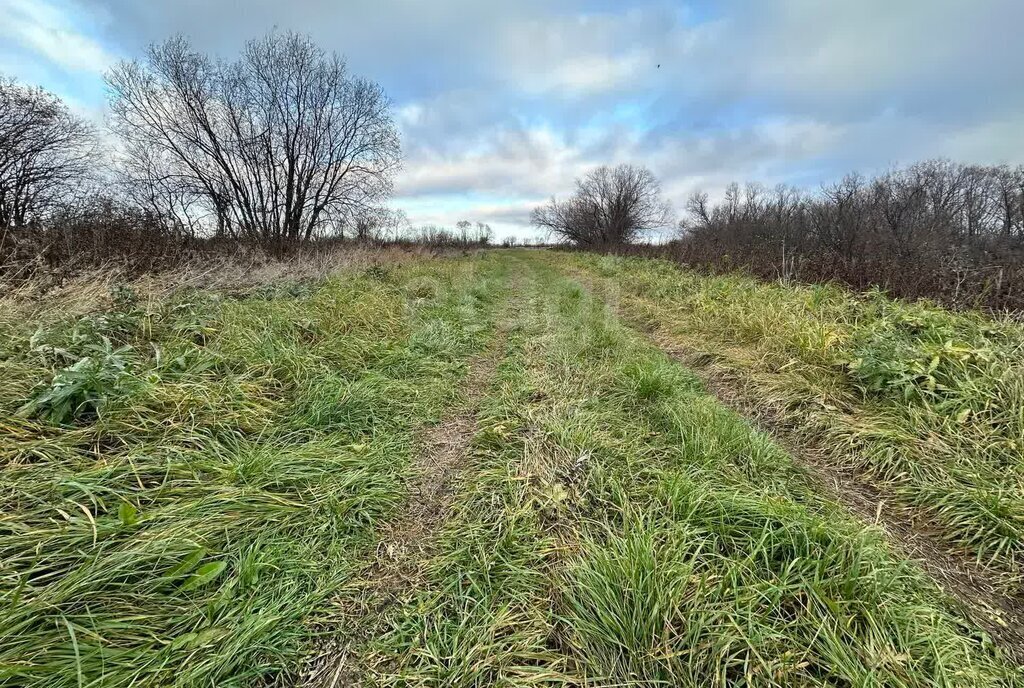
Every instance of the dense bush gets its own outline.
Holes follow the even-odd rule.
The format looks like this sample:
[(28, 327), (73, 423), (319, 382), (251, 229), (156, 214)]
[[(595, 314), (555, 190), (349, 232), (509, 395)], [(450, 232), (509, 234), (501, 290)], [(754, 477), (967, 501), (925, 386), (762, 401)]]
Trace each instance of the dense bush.
[(682, 238), (655, 251), (686, 263), (719, 271), (742, 269), (765, 278), (815, 282), (835, 280), (861, 290), (876, 285), (900, 297), (929, 297), (951, 305), (1019, 309), (1024, 307), (1024, 167), (982, 167), (935, 160), (892, 171), (871, 180), (853, 174), (812, 194), (781, 185), (770, 191), (755, 184), (729, 187), (721, 203), (711, 204), (706, 194), (696, 193), (687, 203), (688, 218), (681, 224)]

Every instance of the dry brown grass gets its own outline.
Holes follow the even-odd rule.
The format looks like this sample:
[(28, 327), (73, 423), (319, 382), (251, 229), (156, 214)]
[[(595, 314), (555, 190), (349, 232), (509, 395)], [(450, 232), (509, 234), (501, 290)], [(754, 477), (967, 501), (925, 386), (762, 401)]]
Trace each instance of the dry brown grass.
[(428, 253), (428, 249), (333, 244), (322, 247), (313, 246), (278, 258), (260, 250), (241, 250), (228, 254), (209, 254), (164, 270), (139, 274), (123, 264), (115, 262), (93, 268), (71, 272), (63, 270), (39, 271), (30, 280), (19, 280), (16, 275), (0, 281), (0, 309), (28, 317), (48, 311), (79, 314), (110, 306), (112, 290), (116, 287), (127, 287), (142, 301), (159, 300), (180, 289), (210, 289), (229, 292), (243, 292), (284, 281), (312, 282), (343, 271), (381, 265), (403, 264)]

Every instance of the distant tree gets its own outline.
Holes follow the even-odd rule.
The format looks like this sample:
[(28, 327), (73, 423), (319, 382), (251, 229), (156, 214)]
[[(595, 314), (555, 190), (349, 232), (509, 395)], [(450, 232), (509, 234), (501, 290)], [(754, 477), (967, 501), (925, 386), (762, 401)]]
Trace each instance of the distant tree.
[(489, 224), (481, 222), (476, 222), (476, 242), (482, 246), (486, 246), (490, 244), (493, 238), (493, 231)]
[(993, 176), (998, 199), (998, 207), (1001, 235), (1006, 239), (1024, 235), (1024, 166), (1013, 169), (1001, 165), (996, 170)]
[[(409, 222), (404, 211), (389, 208), (381, 206), (367, 209), (361, 212), (353, 218), (351, 236), (357, 240), (365, 242), (383, 243), (399, 240), (408, 229)], [(343, 229), (340, 233), (344, 239), (345, 233)]]
[(36, 220), (59, 203), (70, 200), (71, 193), (92, 175), (96, 162), (96, 141), (93, 129), (82, 119), (74, 115), (60, 99), (44, 90), (21, 85), (14, 81), (0, 77), (0, 227), (19, 227)]
[(562, 240), (587, 248), (608, 248), (631, 243), (647, 231), (667, 226), (673, 221), (670, 205), (660, 199), (660, 185), (651, 172), (644, 168), (624, 164), (613, 168), (604, 165), (576, 181), (576, 190), (568, 199), (561, 201), (553, 198), (545, 205), (534, 209), (532, 217), (533, 224)]
[(404, 210), (397, 209), (386, 209), (382, 217), (379, 227), (380, 238), (384, 241), (397, 241), (407, 234), (411, 228), (411, 224)]
[(124, 141), (123, 170), (127, 188), (156, 213), (221, 236), (259, 240), (270, 243), (292, 242), (336, 232), (390, 196), (393, 174), (399, 163), (399, 140), (387, 97), (377, 84), (350, 75), (340, 56), (324, 52), (307, 38), (293, 33), (272, 33), (263, 38), (248, 42), (236, 62), (214, 61), (192, 49), (181, 36), (150, 48), (144, 61), (121, 62), (107, 76), (113, 125)]
[(895, 170), (874, 180), (872, 187), (872, 206), (877, 214), (880, 227), (886, 229), (893, 246), (899, 255), (906, 257), (910, 253), (916, 233), (921, 227), (927, 208), (927, 192), (921, 178), (914, 170), (901, 171)]
[(684, 219), (680, 221), (680, 228), (684, 232), (695, 229), (710, 229), (713, 225), (713, 221), (711, 217), (711, 212), (709, 208), (709, 198), (707, 193), (702, 191), (695, 191), (688, 199), (686, 205), (686, 211), (692, 216), (690, 220)]
[(824, 186), (821, 191), (821, 202), (811, 206), (812, 224), (814, 233), (820, 242), (831, 251), (846, 265), (852, 265), (863, 256), (866, 239), (871, 227), (871, 212), (865, 180), (861, 175), (854, 173), (847, 175), (839, 182)]

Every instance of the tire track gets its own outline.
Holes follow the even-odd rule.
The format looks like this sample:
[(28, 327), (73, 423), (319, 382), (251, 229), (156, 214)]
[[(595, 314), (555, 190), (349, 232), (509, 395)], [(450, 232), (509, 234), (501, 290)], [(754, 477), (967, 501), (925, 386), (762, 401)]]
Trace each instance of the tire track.
[(421, 431), (415, 444), (407, 489), (409, 498), (403, 511), (378, 529), (378, 543), (373, 557), (354, 578), (331, 621), (342, 629), (322, 644), (307, 662), (299, 685), (321, 688), (361, 685), (369, 672), (362, 662), (360, 648), (373, 638), (388, 611), (412, 599), (423, 581), (425, 565), (436, 552), (438, 535), (450, 512), (458, 487), (472, 467), (468, 465), (472, 440), (475, 435), (479, 408), (497, 376), (497, 368), (503, 358), (509, 333), (519, 316), (519, 281), (514, 279), (488, 349), (470, 360), (468, 376), (463, 380), (464, 401), (447, 412), (440, 422)]
[(887, 540), (899, 554), (914, 561), (952, 598), (963, 615), (973, 623), (987, 632), (1001, 649), (1016, 662), (1024, 664), (1024, 603), (1000, 593), (998, 582), (976, 565), (970, 557), (953, 551), (935, 530), (910, 518), (895, 498), (851, 470), (836, 466), (828, 460), (828, 449), (803, 436), (779, 414), (753, 399), (743, 388), (740, 380), (706, 363), (701, 355), (687, 350), (660, 334), (647, 336), (653, 344), (697, 375), (711, 394), (724, 406), (742, 416), (786, 451), (831, 500), (843, 505), (861, 521), (882, 530)]
[(829, 448), (815, 442), (790, 424), (780, 411), (762, 403), (745, 386), (741, 376), (716, 366), (703, 353), (688, 349), (659, 327), (653, 328), (631, 317), (619, 301), (605, 298), (604, 291), (586, 276), (575, 274), (575, 278), (591, 293), (603, 301), (620, 321), (696, 375), (708, 390), (721, 404), (749, 421), (753, 426), (773, 439), (831, 500), (842, 505), (865, 524), (880, 528), (897, 553), (915, 562), (949, 596), (966, 619), (985, 631), (1004, 652), (1015, 661), (1024, 665), (1024, 600), (1004, 595), (996, 577), (977, 565), (970, 556), (954, 551), (935, 529), (914, 520), (894, 497), (852, 470), (839, 467), (829, 460)]

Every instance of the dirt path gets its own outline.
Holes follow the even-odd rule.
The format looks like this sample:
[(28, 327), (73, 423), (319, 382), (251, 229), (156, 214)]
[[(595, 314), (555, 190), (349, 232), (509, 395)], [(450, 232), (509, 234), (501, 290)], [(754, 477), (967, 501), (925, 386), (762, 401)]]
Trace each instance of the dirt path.
[(387, 611), (411, 599), (422, 582), (424, 567), (436, 550), (436, 538), (449, 513), (470, 454), (470, 445), (475, 432), (479, 407), (496, 377), (496, 369), (502, 358), (510, 329), (515, 321), (514, 310), (518, 285), (513, 285), (508, 305), (499, 318), (495, 334), (487, 349), (470, 361), (468, 374), (462, 383), (464, 401), (445, 415), (438, 424), (425, 428), (418, 437), (410, 469), (409, 498), (402, 512), (378, 529), (378, 543), (374, 558), (357, 574), (334, 621), (340, 632), (325, 641), (306, 665), (300, 685), (324, 688), (361, 685), (368, 672), (361, 664), (359, 648), (377, 633)]

